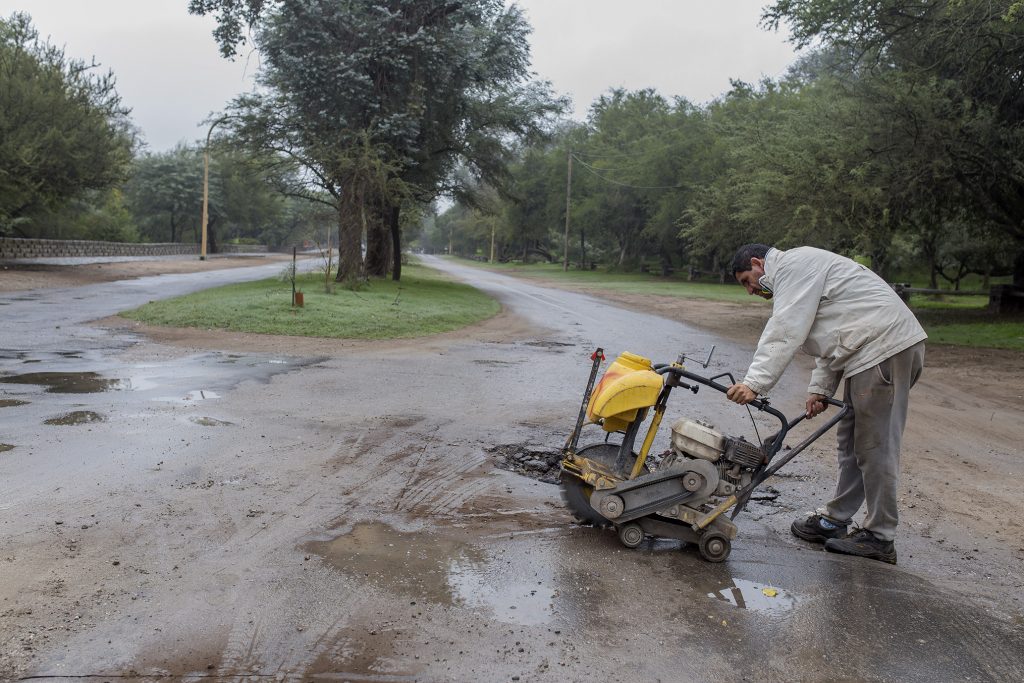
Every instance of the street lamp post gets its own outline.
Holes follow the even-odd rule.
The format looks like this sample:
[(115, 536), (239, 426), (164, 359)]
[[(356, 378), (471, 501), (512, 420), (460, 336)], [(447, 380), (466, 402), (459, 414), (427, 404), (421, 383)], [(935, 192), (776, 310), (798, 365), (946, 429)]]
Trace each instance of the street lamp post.
[(200, 255), (200, 260), (206, 260), (207, 253), (208, 231), (208, 200), (209, 190), (208, 186), (209, 166), (209, 149), (212, 132), (216, 126), (231, 117), (225, 116), (216, 120), (210, 125), (206, 139), (206, 144), (204, 148), (204, 167), (203, 190), (202, 217), (202, 224)]

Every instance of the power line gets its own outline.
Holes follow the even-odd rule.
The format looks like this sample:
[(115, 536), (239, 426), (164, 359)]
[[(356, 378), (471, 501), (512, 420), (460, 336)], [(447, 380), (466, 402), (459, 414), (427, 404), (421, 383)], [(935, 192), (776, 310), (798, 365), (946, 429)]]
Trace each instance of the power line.
[(575, 153), (572, 153), (572, 157), (591, 173), (603, 181), (616, 185), (632, 189), (660, 189), (665, 190), (674, 189), (678, 190), (683, 189), (683, 185), (663, 186), (642, 186), (634, 185), (611, 179), (604, 176), (600, 173), (598, 169), (592, 166), (578, 157)]

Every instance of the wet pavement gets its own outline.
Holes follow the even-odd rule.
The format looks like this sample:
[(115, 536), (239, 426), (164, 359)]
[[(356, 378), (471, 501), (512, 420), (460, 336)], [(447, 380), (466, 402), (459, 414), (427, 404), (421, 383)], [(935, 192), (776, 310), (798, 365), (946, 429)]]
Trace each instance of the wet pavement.
[[(527, 444), (533, 449), (559, 448), (575, 418), (593, 347), (603, 345), (610, 356), (626, 349), (668, 362), (683, 352), (702, 358), (717, 344), (709, 374), (743, 370), (751, 351), (678, 322), (620, 309), (586, 296), (537, 287), (504, 276), (432, 261), (498, 297), (509, 312), (529, 321), (528, 331), (488, 340), (433, 340), (312, 357), (172, 349), (88, 325), (89, 321), (173, 292), (206, 287), (214, 273), (0, 297), (5, 324), (0, 336), (0, 441), (15, 446), (0, 458), (0, 677), (114, 677), (132, 680), (188, 679), (406, 681), (822, 681), (1015, 681), (1024, 678), (1024, 641), (1019, 624), (926, 580), (912, 569), (831, 555), (787, 536), (790, 510), (759, 502), (744, 516), (728, 562), (704, 563), (692, 547), (654, 538), (628, 551), (611, 532), (572, 525), (555, 486), (497, 468), (492, 450), (498, 444)], [(727, 434), (752, 436), (747, 413), (706, 391), (674, 397), (668, 416), (706, 418)], [(774, 399), (785, 412), (799, 410), (804, 376), (792, 371)], [(101, 416), (74, 424), (45, 424), (77, 414)], [(782, 479), (782, 500), (804, 483)], [(758, 416), (763, 435), (772, 421)]]

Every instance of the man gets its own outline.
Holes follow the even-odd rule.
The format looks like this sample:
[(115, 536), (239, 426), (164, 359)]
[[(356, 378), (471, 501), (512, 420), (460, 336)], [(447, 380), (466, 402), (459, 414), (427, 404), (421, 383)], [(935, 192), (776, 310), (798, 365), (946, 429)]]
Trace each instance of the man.
[[(898, 519), (897, 506), (900, 445), (905, 425), (910, 390), (922, 371), (926, 334), (910, 310), (881, 278), (865, 267), (849, 259), (820, 249), (804, 246), (784, 251), (756, 243), (739, 248), (732, 263), (734, 275), (750, 294), (773, 300), (773, 312), (762, 334), (752, 362), (742, 382), (731, 386), (726, 396), (735, 403), (746, 404), (773, 388), (799, 348), (815, 358), (806, 404), (807, 417), (813, 417), (826, 409), (824, 399), (833, 395), (843, 377), (846, 381), (842, 399), (854, 408), (838, 425), (838, 479), (834, 498), (812, 516), (795, 520), (790, 530), (800, 538), (825, 545), (825, 550), (896, 563), (895, 534)], [(849, 523), (862, 504), (867, 504), (863, 527), (847, 534)]]

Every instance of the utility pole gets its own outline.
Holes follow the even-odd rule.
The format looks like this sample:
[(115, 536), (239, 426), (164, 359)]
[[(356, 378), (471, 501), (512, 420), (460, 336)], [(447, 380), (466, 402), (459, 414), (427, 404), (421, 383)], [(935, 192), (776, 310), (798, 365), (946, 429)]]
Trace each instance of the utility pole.
[(491, 237), (491, 241), (490, 256), (489, 263), (493, 264), (495, 261), (495, 223), (492, 219)]
[(567, 154), (567, 165), (566, 208), (564, 246), (564, 255), (563, 270), (567, 272), (569, 263), (568, 252), (570, 224), (571, 196), (572, 162), (572, 153), (570, 148)]
[(208, 217), (208, 198), (209, 190), (208, 186), (209, 164), (209, 149), (212, 132), (216, 126), (232, 117), (225, 116), (216, 120), (210, 125), (206, 139), (206, 144), (204, 148), (204, 167), (203, 190), (202, 217), (202, 228), (201, 241), (200, 260), (206, 260), (207, 253)]

